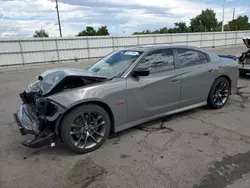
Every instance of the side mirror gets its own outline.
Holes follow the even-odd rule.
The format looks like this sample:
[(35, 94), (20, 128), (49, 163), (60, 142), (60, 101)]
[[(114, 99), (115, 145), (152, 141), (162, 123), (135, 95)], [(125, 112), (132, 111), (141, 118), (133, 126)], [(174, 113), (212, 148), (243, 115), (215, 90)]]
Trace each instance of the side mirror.
[(150, 74), (149, 70), (134, 70), (131, 75), (134, 77), (143, 76), (148, 76)]

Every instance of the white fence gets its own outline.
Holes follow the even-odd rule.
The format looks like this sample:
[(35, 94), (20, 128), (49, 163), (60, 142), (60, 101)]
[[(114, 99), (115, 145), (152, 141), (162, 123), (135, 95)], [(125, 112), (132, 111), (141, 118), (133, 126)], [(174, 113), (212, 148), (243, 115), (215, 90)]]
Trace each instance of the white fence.
[(242, 40), (241, 38), (250, 33), (250, 31), (240, 31), (236, 32), (217, 32), (195, 33), (164, 34), (160, 35), (144, 35), (120, 37), (82, 37), (60, 38), (36, 38), (10, 39), (0, 40), (0, 66), (13, 65), (54, 62), (67, 61), (76, 61), (83, 59), (102, 57), (114, 50), (124, 47), (136, 46), (136, 45), (159, 44), (176, 44), (203, 47), (221, 46), (241, 44)]

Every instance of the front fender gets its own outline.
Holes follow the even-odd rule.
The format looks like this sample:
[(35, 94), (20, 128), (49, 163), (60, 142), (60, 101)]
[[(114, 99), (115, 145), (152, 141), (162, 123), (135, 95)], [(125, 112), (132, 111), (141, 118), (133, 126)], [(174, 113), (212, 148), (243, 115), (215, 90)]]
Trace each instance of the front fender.
[[(100, 102), (106, 104), (111, 110), (114, 116), (115, 126), (119, 126), (125, 124), (127, 120), (127, 116), (126, 91), (126, 84), (125, 79), (121, 79), (110, 82), (99, 85), (95, 85), (88, 87), (74, 89), (56, 94), (48, 97), (47, 98), (56, 102), (63, 106), (68, 110), (76, 106), (77, 105), (88, 102)], [(125, 101), (121, 103), (120, 101)]]

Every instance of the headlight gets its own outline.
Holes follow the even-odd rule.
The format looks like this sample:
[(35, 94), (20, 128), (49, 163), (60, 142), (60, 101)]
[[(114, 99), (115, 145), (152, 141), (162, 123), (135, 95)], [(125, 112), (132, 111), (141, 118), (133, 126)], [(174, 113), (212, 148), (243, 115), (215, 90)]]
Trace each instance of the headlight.
[(54, 101), (47, 100), (41, 99), (43, 100), (37, 100), (36, 103), (36, 112), (41, 115), (49, 116), (53, 116), (57, 111), (59, 107), (59, 106), (54, 103), (52, 102)]
[(32, 81), (28, 86), (26, 89), (26, 93), (36, 92), (40, 92), (40, 81), (38, 80), (34, 80), (36, 81)]

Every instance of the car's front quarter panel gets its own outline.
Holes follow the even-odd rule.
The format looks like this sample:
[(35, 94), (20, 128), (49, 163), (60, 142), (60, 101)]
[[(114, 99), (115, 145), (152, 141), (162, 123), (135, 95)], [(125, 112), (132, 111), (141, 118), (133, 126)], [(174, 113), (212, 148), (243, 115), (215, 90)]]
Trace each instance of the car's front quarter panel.
[(111, 110), (113, 114), (114, 118), (115, 125), (118, 126), (123, 124), (126, 123), (127, 116), (126, 95), (126, 83), (124, 78), (115, 78), (115, 79), (102, 83), (101, 83), (94, 85), (63, 92), (50, 96), (48, 98), (60, 104), (66, 108), (68, 110), (69, 110), (75, 106), (83, 103), (90, 102), (101, 102), (106, 104)]

